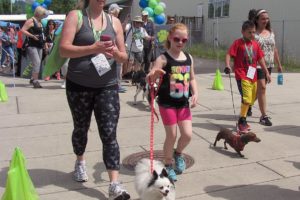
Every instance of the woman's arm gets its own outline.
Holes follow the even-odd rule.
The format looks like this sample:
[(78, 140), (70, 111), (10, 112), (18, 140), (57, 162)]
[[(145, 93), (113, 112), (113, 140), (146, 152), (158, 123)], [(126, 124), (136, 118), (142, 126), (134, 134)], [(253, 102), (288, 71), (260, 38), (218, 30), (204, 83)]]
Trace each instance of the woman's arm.
[(34, 24), (33, 19), (28, 19), (24, 24), (21, 30), (22, 33), (29, 38), (33, 38), (34, 40), (38, 40), (38, 37), (34, 35), (27, 31), (30, 29), (30, 28), (34, 26)]
[(275, 61), (277, 64), (277, 66), (278, 72), (282, 72), (283, 71), (282, 66), (280, 61), (279, 52), (278, 54), (278, 50), (275, 46), (274, 53), (274, 57)]
[(123, 31), (122, 25), (119, 19), (115, 17), (112, 17), (113, 22), (113, 27), (115, 31), (116, 35), (115, 44), (115, 46), (113, 50), (113, 57), (116, 61), (120, 63), (124, 63), (126, 62), (128, 58), (125, 47)]
[(78, 11), (76, 10), (72, 10), (68, 15), (64, 23), (64, 24), (61, 37), (60, 46), (60, 53), (62, 57), (71, 58), (81, 57), (93, 54), (97, 54), (102, 53), (111, 52), (113, 48), (113, 43), (112, 41), (108, 41), (104, 42), (97, 41), (93, 44), (92, 45), (80, 46), (73, 45), (74, 38), (77, 31), (78, 19)]

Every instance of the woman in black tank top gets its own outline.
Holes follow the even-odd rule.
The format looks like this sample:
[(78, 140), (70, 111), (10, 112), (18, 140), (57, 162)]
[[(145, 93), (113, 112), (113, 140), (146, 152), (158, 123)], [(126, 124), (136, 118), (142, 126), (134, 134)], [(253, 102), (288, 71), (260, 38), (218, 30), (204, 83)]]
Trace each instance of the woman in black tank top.
[(110, 200), (121, 199), (125, 200), (130, 199), (130, 195), (121, 186), (118, 180), (120, 165), (120, 152), (116, 134), (118, 120), (119, 118), (120, 107), (117, 81), (116, 62), (122, 63), (127, 61), (127, 55), (125, 49), (123, 34), (123, 30), (120, 22), (117, 18), (109, 16), (103, 9), (105, 5), (106, 0), (83, 0), (78, 3), (84, 6), (77, 10), (73, 10), (67, 15), (62, 32), (60, 46), (60, 52), (62, 57), (70, 58), (66, 80), (66, 93), (70, 109), (73, 117), (74, 127), (72, 138), (73, 149), (76, 156), (74, 176), (75, 180), (79, 182), (88, 180), (84, 155), (88, 139), (87, 134), (90, 126), (92, 111), (94, 113), (103, 147), (103, 160), (109, 175), (110, 183), (108, 192)]
[[(178, 175), (185, 170), (185, 162), (182, 153), (191, 140), (192, 132), (191, 114), (189, 104), (189, 99), (191, 96), (191, 108), (195, 107), (197, 104), (198, 95), (197, 84), (195, 78), (192, 56), (182, 50), (188, 40), (188, 28), (183, 24), (179, 23), (176, 24), (170, 29), (166, 45), (167, 51), (156, 59), (155, 65), (146, 78), (152, 81), (162, 77), (162, 81), (158, 91), (158, 103), (161, 116), (166, 132), (166, 138), (164, 144), (164, 158), (167, 171), (170, 179), (176, 182), (177, 178), (176, 172)], [(180, 132), (180, 137), (177, 143), (177, 147), (173, 150), (176, 142), (177, 130), (178, 125)], [(173, 157), (175, 161), (175, 170), (172, 166)]]
[(41, 65), (43, 48), (45, 43), (44, 31), (42, 26), (41, 21), (43, 18), (47, 17), (47, 10), (41, 6), (38, 6), (35, 10), (34, 12), (34, 16), (26, 21), (21, 30), (23, 34), (27, 36), (28, 40), (27, 55), (32, 65), (32, 76), (30, 82), (31, 85), (32, 83), (34, 88), (41, 88), (41, 86), (39, 82), (38, 82), (40, 67)]

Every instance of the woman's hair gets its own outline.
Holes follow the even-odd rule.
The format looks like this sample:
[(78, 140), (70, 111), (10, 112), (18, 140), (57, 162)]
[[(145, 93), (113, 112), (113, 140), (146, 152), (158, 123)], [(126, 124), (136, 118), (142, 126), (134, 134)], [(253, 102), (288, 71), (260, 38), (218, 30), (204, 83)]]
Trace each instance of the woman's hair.
[[(258, 9), (260, 10), (256, 10), (255, 17), (253, 21), (255, 24), (256, 28), (258, 27), (258, 23), (257, 22), (259, 18), (261, 15), (261, 14), (265, 13), (269, 13), (267, 11), (263, 9)], [(271, 32), (272, 32), (271, 28), (271, 24), (270, 20), (269, 20), (266, 26), (266, 29), (270, 31)], [(250, 14), (251, 9), (249, 12), (249, 16)]]
[(118, 17), (118, 16), (120, 12), (120, 10), (116, 9), (112, 9), (114, 10), (109, 11), (109, 14), (114, 15), (112, 16)]
[(255, 20), (257, 13), (256, 9), (252, 9), (250, 10), (249, 11), (248, 16), (248, 20), (251, 21), (255, 22)]
[(49, 24), (53, 24), (55, 26), (53, 27), (55, 30), (56, 26), (56, 22), (55, 24), (54, 20), (50, 20), (52, 19), (48, 20), (47, 25), (45, 29), (45, 33), (46, 35), (50, 34)]
[[(186, 25), (182, 23), (178, 23), (174, 24), (170, 29), (168, 33), (169, 35), (169, 36), (173, 34), (176, 30), (184, 30), (188, 32), (188, 29)], [(171, 45), (170, 41), (168, 40), (170, 39), (167, 39), (165, 44), (165, 48), (168, 49), (170, 49)]]
[(40, 6), (36, 7), (36, 8), (34, 12), (34, 17), (42, 18), (42, 16), (45, 16), (47, 11), (44, 7)]
[(89, 3), (89, 0), (79, 0), (76, 6), (75, 5), (75, 9), (77, 9), (81, 10), (88, 7)]

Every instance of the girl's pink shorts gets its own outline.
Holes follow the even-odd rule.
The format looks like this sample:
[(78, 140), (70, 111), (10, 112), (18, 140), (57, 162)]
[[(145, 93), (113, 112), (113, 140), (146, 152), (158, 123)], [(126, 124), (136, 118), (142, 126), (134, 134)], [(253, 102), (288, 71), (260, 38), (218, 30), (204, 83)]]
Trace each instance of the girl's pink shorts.
[(164, 125), (172, 125), (176, 124), (180, 121), (188, 120), (192, 120), (191, 111), (190, 113), (190, 108), (186, 107), (187, 108), (178, 108), (180, 109), (172, 108), (167, 108), (160, 106), (159, 105), (159, 109), (162, 120)]

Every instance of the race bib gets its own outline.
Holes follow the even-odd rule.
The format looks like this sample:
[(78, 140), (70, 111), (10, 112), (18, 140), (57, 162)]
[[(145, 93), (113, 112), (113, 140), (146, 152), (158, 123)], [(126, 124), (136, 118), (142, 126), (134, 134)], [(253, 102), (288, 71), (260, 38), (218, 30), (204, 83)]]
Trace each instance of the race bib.
[(137, 48), (142, 51), (143, 49), (143, 45), (140, 39), (136, 39), (135, 42)]
[(101, 76), (110, 70), (111, 70), (111, 67), (109, 63), (104, 54), (98, 54), (98, 55), (92, 58), (91, 60), (92, 62), (95, 67), (95, 68), (98, 73), (100, 77)]
[(256, 72), (256, 68), (255, 68), (251, 66), (248, 67), (247, 77), (250, 79), (254, 79), (255, 74)]

